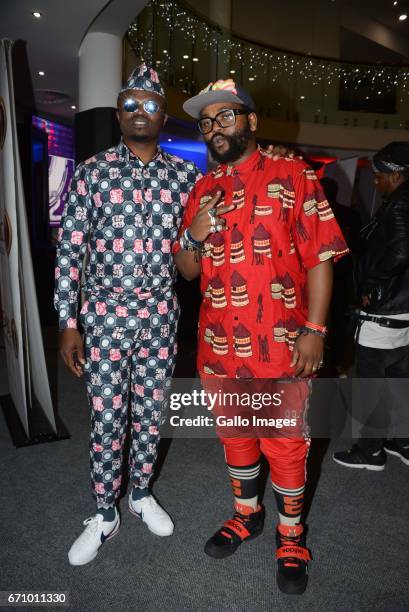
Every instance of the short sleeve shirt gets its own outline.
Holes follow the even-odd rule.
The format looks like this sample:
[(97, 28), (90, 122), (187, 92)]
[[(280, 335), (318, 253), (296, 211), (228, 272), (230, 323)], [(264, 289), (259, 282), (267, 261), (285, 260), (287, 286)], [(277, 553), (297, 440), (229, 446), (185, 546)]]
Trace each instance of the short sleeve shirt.
[(203, 299), (200, 313), (198, 367), (200, 374), (246, 378), (258, 378), (292, 376), (291, 356), (298, 329), (306, 322), (308, 305), (307, 270), (326, 260), (339, 257), (348, 252), (348, 248), (314, 171), (302, 161), (284, 158), (273, 160), (257, 150), (241, 164), (236, 166), (222, 165), (198, 181), (190, 194), (181, 230), (189, 226), (198, 210), (218, 191), (222, 192), (221, 202), (237, 205), (234, 210), (225, 214), (227, 231), (211, 234), (205, 243), (205, 252), (201, 259), (201, 288)]

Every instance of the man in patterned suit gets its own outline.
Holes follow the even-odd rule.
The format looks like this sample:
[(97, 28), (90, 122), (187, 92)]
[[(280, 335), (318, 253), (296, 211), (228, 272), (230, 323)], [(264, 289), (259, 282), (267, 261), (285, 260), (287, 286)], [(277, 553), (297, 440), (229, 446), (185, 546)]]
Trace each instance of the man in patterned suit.
[[(309, 378), (321, 366), (326, 318), (331, 294), (332, 278), (332, 259), (348, 251), (341, 233), (314, 173), (303, 161), (286, 157), (275, 160), (262, 154), (256, 143), (257, 118), (253, 99), (230, 79), (214, 83), (184, 104), (185, 111), (196, 119), (205, 142), (219, 166), (197, 182), (190, 194), (179, 239), (174, 248), (176, 265), (186, 280), (200, 276), (203, 298), (199, 322), (198, 369), (205, 388), (230, 392), (239, 389), (239, 380), (255, 379), (252, 388), (259, 391), (264, 379), (268, 388), (274, 388), (274, 379), (282, 379), (279, 388), (286, 392), (285, 409), (295, 416), (296, 427), (279, 430), (272, 428), (246, 432), (218, 427), (218, 434), (223, 444), (234, 496), (235, 514), (206, 543), (205, 552), (216, 559), (232, 555), (241, 543), (256, 537), (262, 532), (265, 512), (258, 500), (258, 480), (262, 452), (268, 461), (279, 514), (277, 530), (277, 581), (280, 589), (289, 594), (301, 594), (307, 586), (307, 563), (310, 558), (301, 521), (309, 440), (304, 427), (309, 394)], [(216, 415), (223, 414), (224, 406), (217, 406)]]
[[(72, 565), (83, 565), (92, 560), (103, 542), (117, 533), (121, 521), (115, 505), (120, 492), (123, 449), (127, 425), (128, 397), (130, 401), (132, 419), (129, 470), (132, 489), (128, 503), (130, 512), (144, 521), (152, 532), (160, 536), (170, 536), (173, 531), (173, 521), (150, 493), (149, 488), (157, 455), (164, 394), (174, 370), (179, 307), (173, 287), (176, 273), (170, 248), (176, 237), (188, 195), (200, 173), (196, 166), (164, 152), (158, 145), (159, 134), (166, 121), (166, 100), (156, 72), (142, 64), (130, 77), (118, 97), (117, 115), (122, 135), (118, 145), (96, 155), (78, 166), (73, 179), (61, 225), (57, 252), (55, 306), (59, 313), (60, 351), (67, 366), (78, 377), (84, 373), (92, 418), (90, 448), (91, 479), (97, 506), (96, 515), (85, 520), (86, 528), (69, 550), (69, 560)], [(86, 299), (78, 316), (78, 307), (83, 261), (87, 252), (88, 258), (83, 289)], [(77, 328), (79, 320), (85, 332), (85, 346)]]

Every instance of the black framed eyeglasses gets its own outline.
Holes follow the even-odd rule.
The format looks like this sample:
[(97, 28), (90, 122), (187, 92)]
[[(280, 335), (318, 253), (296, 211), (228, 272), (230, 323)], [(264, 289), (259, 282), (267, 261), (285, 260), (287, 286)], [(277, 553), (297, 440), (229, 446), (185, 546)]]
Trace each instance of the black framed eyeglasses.
[(160, 111), (160, 105), (156, 101), (152, 100), (146, 100), (142, 102), (138, 102), (138, 101), (132, 98), (128, 98), (121, 105), (124, 111), (131, 113), (135, 112), (141, 104), (144, 111), (149, 114), (153, 114)]
[(226, 128), (231, 126), (235, 124), (237, 115), (248, 114), (251, 112), (243, 109), (225, 109), (216, 114), (215, 117), (208, 116), (200, 118), (197, 122), (198, 128), (201, 133), (205, 134), (212, 132), (214, 121), (222, 128)]

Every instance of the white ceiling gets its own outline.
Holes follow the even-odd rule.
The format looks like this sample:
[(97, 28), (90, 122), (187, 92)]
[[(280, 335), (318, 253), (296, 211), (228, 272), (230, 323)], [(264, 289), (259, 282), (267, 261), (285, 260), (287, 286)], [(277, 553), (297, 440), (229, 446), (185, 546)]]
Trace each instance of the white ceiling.
[[(101, 31), (123, 36), (128, 26), (145, 4), (147, 0), (0, 0), (0, 37), (15, 40), (21, 39), (27, 41), (27, 55), (37, 109), (39, 113), (51, 116), (63, 117), (68, 120), (72, 120), (76, 111), (71, 109), (71, 105), (77, 105), (78, 93), (78, 53), (83, 38), (88, 31)], [(41, 94), (43, 91), (63, 93), (66, 98), (60, 103), (50, 103), (59, 96)], [(32, 11), (39, 11), (43, 16), (39, 19), (33, 18)], [(39, 76), (38, 71), (45, 71), (45, 76)], [(48, 103), (40, 100), (46, 98), (50, 99)]]
[[(94, 18), (107, 4), (107, 0), (0, 0), (0, 37), (15, 40), (22, 39), (27, 41), (27, 52), (34, 91), (42, 89), (61, 92), (70, 97), (64, 104), (37, 104), (37, 111), (68, 118), (74, 116), (75, 112), (69, 107), (77, 102), (78, 60), (78, 51), (83, 37)], [(35, 19), (32, 15), (33, 10), (39, 10), (44, 16), (40, 19)], [(46, 73), (44, 77), (37, 76), (40, 69)]]

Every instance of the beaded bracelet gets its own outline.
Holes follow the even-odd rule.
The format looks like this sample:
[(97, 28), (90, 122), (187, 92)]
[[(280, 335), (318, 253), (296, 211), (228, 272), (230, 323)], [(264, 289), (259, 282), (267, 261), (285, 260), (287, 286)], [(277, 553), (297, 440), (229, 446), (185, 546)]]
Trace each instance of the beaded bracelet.
[(306, 321), (304, 325), (304, 326), (321, 332), (325, 334), (327, 333), (327, 328), (324, 324), (324, 326), (314, 323), (310, 322), (311, 321)]
[(298, 336), (301, 335), (306, 335), (311, 334), (316, 335), (320, 337), (325, 338), (326, 334), (325, 332), (315, 329), (311, 328), (307, 326), (304, 326), (298, 329)]
[(180, 245), (183, 250), (192, 251), (201, 251), (203, 243), (195, 240), (193, 238), (188, 230), (189, 229), (185, 229), (182, 235), (179, 240)]
[(186, 239), (194, 248), (199, 249), (201, 248), (203, 243), (202, 241), (198, 241), (196, 240), (192, 237), (188, 228), (186, 228), (184, 232), (184, 235)]
[(196, 250), (195, 247), (188, 242), (183, 234), (181, 235), (179, 239), (179, 244), (181, 248), (182, 249), (186, 251), (192, 252)]

